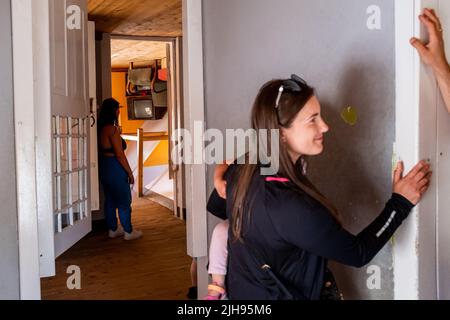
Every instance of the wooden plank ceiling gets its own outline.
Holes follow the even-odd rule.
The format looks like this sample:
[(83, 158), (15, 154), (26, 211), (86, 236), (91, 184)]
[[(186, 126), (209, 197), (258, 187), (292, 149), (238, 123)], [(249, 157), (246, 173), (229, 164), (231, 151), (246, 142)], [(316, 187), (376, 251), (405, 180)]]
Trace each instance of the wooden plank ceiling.
[(129, 67), (129, 62), (134, 62), (136, 67), (150, 65), (153, 60), (166, 58), (166, 43), (162, 42), (129, 40), (113, 39), (111, 42), (112, 64), (112, 69), (121, 69)]
[(140, 36), (150, 36), (173, 37), (182, 35), (182, 0), (88, 0), (89, 20), (96, 22), (96, 30), (100, 32), (110, 33), (119, 35)]

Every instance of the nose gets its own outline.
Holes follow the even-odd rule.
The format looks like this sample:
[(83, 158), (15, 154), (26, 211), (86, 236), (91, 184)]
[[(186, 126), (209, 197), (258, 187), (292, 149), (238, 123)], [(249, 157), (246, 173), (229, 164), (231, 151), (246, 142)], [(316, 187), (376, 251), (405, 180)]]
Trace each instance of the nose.
[(321, 119), (321, 129), (322, 133), (325, 133), (329, 131), (329, 127), (323, 119)]

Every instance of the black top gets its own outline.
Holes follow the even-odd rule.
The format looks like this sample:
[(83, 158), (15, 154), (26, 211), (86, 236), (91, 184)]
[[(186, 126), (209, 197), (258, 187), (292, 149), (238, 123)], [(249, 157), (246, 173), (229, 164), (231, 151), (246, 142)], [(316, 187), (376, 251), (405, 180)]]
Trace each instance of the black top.
[[(113, 147), (106, 149), (104, 149), (100, 144), (100, 149), (102, 153), (107, 153), (114, 154), (115, 152), (114, 148)], [(127, 145), (126, 141), (122, 138), (121, 137), (122, 141), (122, 145), (123, 151), (126, 151), (127, 147)]]
[[(115, 154), (115, 151), (113, 147), (107, 148), (108, 149), (103, 148), (103, 147), (100, 142), (99, 145), (100, 150), (102, 153), (106, 153)], [(122, 138), (121, 137), (122, 143), (123, 152), (124, 150), (125, 152), (127, 148), (127, 144), (126, 141)], [(118, 130), (116, 126), (114, 125), (115, 130), (114, 133)]]
[[(274, 300), (282, 298), (280, 293), (273, 289), (272, 281), (268, 276), (255, 262), (255, 249), (270, 267), (295, 299), (319, 300), (329, 259), (355, 267), (361, 267), (369, 263), (390, 239), (414, 206), (406, 198), (394, 193), (382, 212), (369, 226), (356, 236), (351, 234), (341, 227), (324, 206), (310, 197), (294, 190), (295, 186), (286, 179), (262, 176), (258, 172), (253, 179), (250, 190), (255, 196), (251, 218), (245, 217), (243, 223), (243, 241), (233, 241), (231, 228), (229, 235), (229, 254), (227, 284), (228, 292), (231, 299), (244, 300)], [(232, 226), (231, 212), (232, 204), (229, 196), (226, 202), (217, 195), (214, 191), (208, 204), (208, 211), (223, 219), (229, 218)], [(231, 166), (226, 175), (227, 183), (227, 194), (231, 196), (233, 188), (233, 177), (237, 166)]]

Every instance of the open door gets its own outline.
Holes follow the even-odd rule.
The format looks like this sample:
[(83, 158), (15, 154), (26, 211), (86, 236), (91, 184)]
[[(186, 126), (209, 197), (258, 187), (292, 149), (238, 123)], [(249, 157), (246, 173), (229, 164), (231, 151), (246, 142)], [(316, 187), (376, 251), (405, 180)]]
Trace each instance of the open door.
[[(40, 274), (44, 277), (55, 276), (55, 259), (70, 248), (90, 232), (92, 228), (90, 182), (90, 135), (91, 121), (89, 104), (88, 71), (88, 43), (87, 0), (48, 0), (49, 30), (49, 66), (49, 97), (51, 101), (51, 107), (46, 113), (45, 118), (51, 119), (48, 128), (51, 140), (51, 152), (52, 156), (40, 157), (40, 161), (46, 161), (45, 167), (51, 168), (51, 184), (52, 195), (48, 197), (48, 203), (45, 210), (38, 210), (39, 220)], [(38, 187), (45, 186), (44, 182), (50, 177), (38, 177)]]
[(88, 41), (87, 2), (83, 0), (51, 0), (50, 5), (51, 72), (52, 116), (54, 179), (55, 257), (59, 256), (88, 234), (92, 228), (90, 197), (90, 165), (89, 161), (90, 143), (89, 139), (91, 122), (90, 117), (88, 79)]

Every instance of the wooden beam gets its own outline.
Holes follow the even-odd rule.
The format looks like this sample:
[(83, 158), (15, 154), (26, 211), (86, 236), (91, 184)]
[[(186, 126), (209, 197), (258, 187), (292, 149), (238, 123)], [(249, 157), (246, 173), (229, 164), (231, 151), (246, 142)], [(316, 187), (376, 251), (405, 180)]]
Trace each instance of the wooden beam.
[(143, 148), (144, 138), (143, 140), (144, 134), (143, 128), (139, 128), (137, 132), (138, 141), (138, 145), (137, 149), (138, 155), (137, 160), (138, 158), (138, 171), (137, 175), (138, 189), (138, 195), (139, 197), (143, 197), (143, 183), (144, 185), (143, 178), (143, 165), (144, 167), (143, 152), (144, 152)]
[[(153, 133), (147, 132), (143, 132), (142, 139), (143, 142), (156, 141), (166, 141), (170, 138), (169, 137), (167, 132), (151, 132)], [(130, 141), (139, 141), (139, 135), (129, 134), (122, 134), (122, 138), (125, 140)]]

